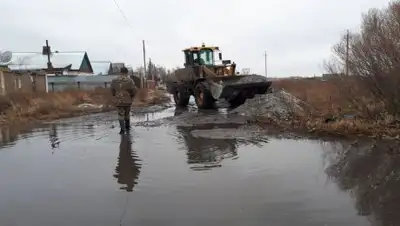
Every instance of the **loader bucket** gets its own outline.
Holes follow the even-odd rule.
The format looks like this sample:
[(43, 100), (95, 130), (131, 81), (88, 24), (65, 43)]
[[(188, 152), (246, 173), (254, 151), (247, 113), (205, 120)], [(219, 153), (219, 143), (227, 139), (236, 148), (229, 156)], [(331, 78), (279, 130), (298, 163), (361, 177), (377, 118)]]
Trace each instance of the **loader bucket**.
[(226, 99), (233, 99), (239, 96), (246, 99), (249, 98), (253, 98), (257, 94), (265, 94), (268, 90), (272, 83), (262, 76), (252, 75), (245, 75), (243, 76), (234, 76), (218, 77), (214, 77), (210, 83), (210, 90), (212, 94), (215, 99), (225, 98)]

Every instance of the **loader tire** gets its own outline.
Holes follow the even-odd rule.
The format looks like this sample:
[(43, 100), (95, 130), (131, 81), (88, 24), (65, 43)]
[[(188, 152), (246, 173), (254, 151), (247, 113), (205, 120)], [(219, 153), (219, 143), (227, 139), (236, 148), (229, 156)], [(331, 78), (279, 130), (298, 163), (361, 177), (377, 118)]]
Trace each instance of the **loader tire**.
[(190, 95), (186, 88), (182, 86), (178, 86), (178, 87), (174, 89), (173, 95), (176, 106), (181, 107), (185, 107), (188, 105), (190, 97)]
[(201, 82), (196, 85), (194, 93), (196, 104), (199, 109), (210, 109), (214, 108), (216, 100), (212, 97), (211, 93), (208, 87), (209, 87), (207, 83)]

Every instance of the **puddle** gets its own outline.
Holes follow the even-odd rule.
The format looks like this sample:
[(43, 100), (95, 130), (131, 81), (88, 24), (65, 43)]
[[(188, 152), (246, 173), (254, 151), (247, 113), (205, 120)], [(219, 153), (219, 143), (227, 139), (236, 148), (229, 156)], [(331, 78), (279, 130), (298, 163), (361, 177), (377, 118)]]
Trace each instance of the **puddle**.
[(0, 173), (2, 184), (0, 191), (0, 225), (29, 225), (33, 226), (52, 225), (186, 225), (324, 225), (399, 225), (400, 221), (397, 215), (399, 191), (399, 156), (394, 144), (353, 143), (349, 141), (324, 141), (300, 139), (279, 139), (279, 134), (266, 134), (257, 127), (249, 125), (244, 118), (230, 118), (224, 111), (212, 112), (198, 112), (193, 108), (182, 110), (167, 108), (159, 112), (149, 113), (134, 112), (131, 120), (134, 126), (131, 135), (121, 137), (118, 132), (115, 112), (99, 114), (55, 121), (21, 133), (10, 128), (1, 130)]

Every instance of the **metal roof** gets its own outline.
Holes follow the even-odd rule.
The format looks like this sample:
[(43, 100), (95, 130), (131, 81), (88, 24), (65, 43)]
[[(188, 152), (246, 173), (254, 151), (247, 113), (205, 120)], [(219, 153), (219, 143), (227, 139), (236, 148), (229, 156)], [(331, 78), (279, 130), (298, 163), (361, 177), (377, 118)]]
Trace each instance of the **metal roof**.
[[(28, 70), (47, 69), (47, 55), (44, 55), (40, 52), (13, 52), (11, 63), (7, 66), (12, 70)], [(79, 70), (84, 59), (86, 52), (53, 52), (50, 57), (50, 60), (52, 64), (53, 68), (64, 68), (70, 66), (70, 70)]]
[(197, 52), (195, 51), (208, 50), (219, 50), (219, 47), (217, 46), (206, 46), (203, 42), (201, 46), (195, 46), (183, 49), (183, 51), (193, 51)]
[(109, 74), (109, 70), (111, 65), (111, 62), (109, 61), (92, 61), (91, 63), (93, 70), (93, 74), (96, 75), (107, 75)]

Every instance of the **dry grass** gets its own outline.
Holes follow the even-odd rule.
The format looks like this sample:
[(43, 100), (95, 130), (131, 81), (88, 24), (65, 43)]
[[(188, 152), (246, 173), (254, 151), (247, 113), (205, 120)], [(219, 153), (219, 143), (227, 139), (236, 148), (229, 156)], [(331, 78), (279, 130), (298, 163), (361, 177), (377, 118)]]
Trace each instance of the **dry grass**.
[(133, 104), (133, 106), (141, 106), (157, 104), (161, 104), (169, 101), (170, 99), (166, 94), (166, 92), (162, 90), (143, 88), (138, 92), (138, 93), (136, 98)]
[[(63, 92), (45, 93), (23, 93), (21, 92), (11, 93), (5, 96), (0, 96), (0, 124), (4, 124), (37, 120), (44, 120), (68, 117), (96, 112), (108, 111), (113, 109), (112, 102), (113, 98), (109, 89), (99, 88), (98, 89), (91, 91), (68, 90)], [(139, 90), (134, 102), (133, 106), (143, 106), (165, 102), (165, 94), (161, 91), (143, 89)], [(93, 104), (94, 108), (83, 108), (78, 106), (82, 104)]]
[[(357, 87), (349, 81), (345, 83), (340, 87), (340, 82), (333, 80), (323, 81), (319, 78), (305, 78), (303, 79), (286, 79), (275, 81), (273, 87), (279, 89), (283, 89), (288, 92), (307, 103), (307, 108), (304, 115), (298, 115), (293, 121), (289, 122), (290, 126), (302, 129), (306, 129), (310, 132), (317, 133), (324, 133), (342, 135), (364, 135), (374, 137), (385, 137), (400, 138), (400, 125), (391, 117), (387, 116), (379, 120), (366, 117), (352, 102), (348, 95), (352, 95), (367, 96), (361, 90), (357, 90)], [(379, 110), (379, 103), (372, 103), (369, 108)]]
[(322, 116), (342, 114), (349, 113), (354, 113), (354, 109), (353, 109), (348, 101), (333, 82), (324, 82), (319, 79), (309, 78), (305, 78), (303, 79), (287, 79), (275, 81), (273, 83), (273, 88), (283, 89), (288, 92), (305, 102), (309, 104), (310, 108), (309, 111), (315, 116)]

